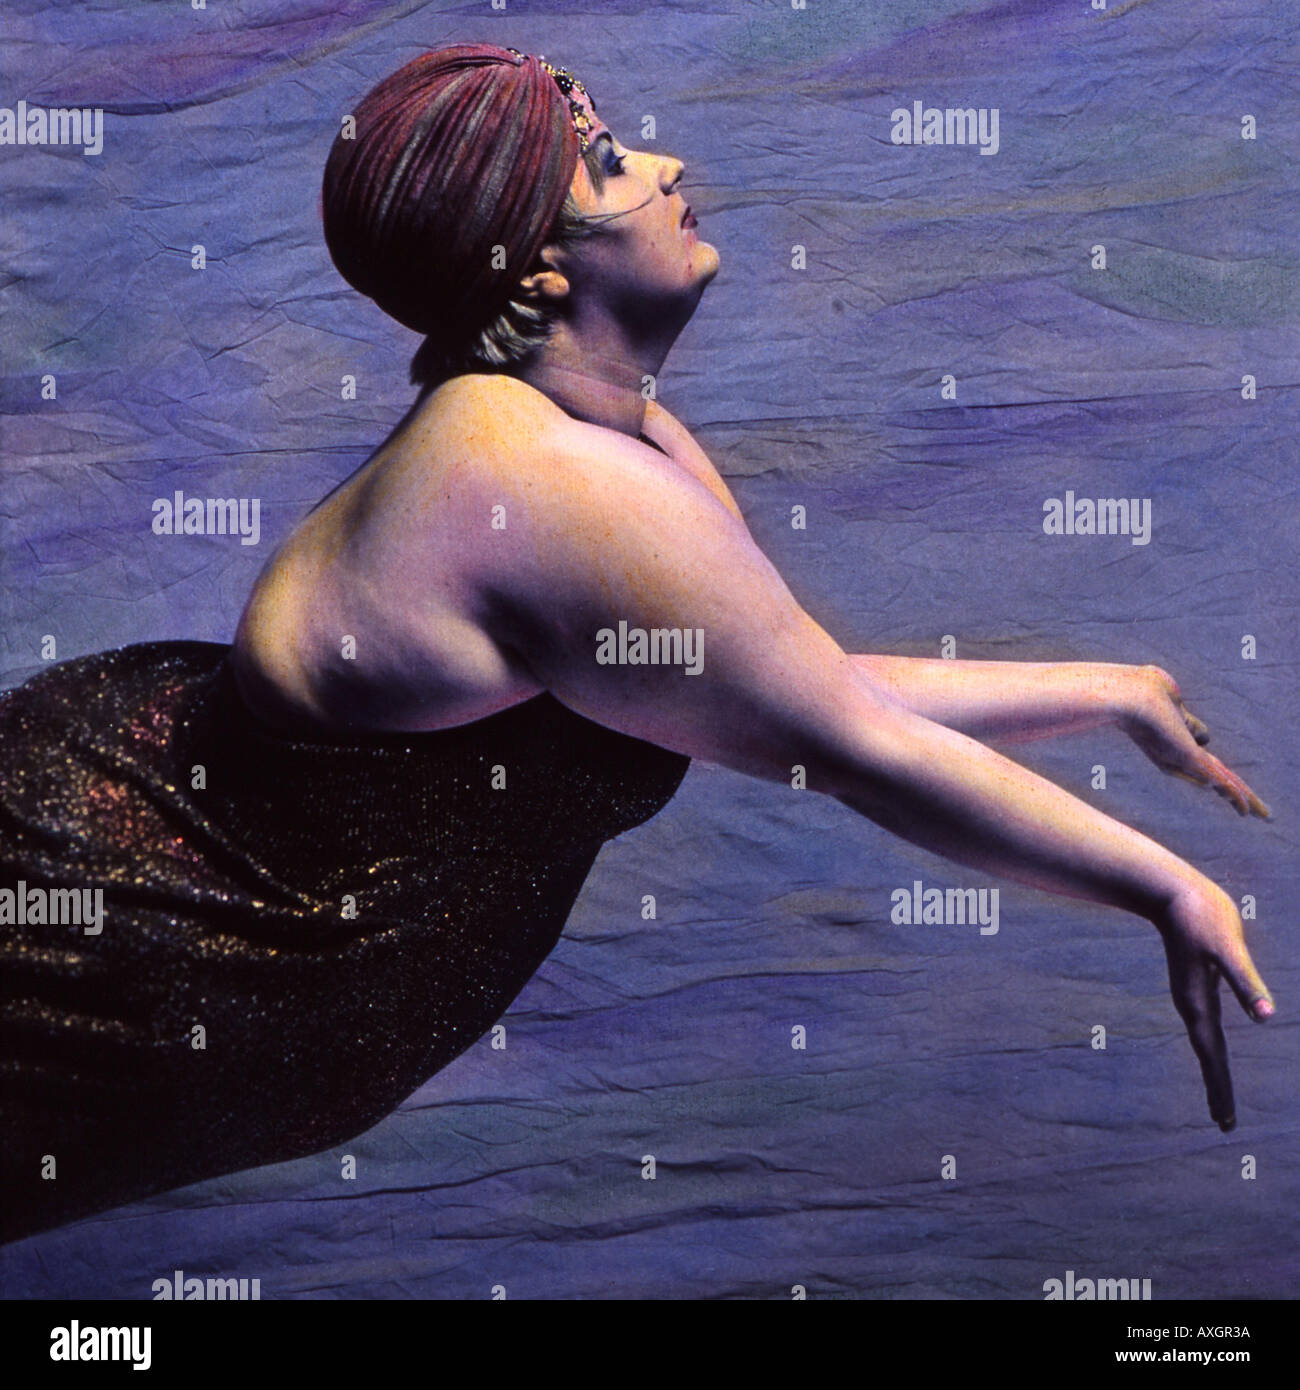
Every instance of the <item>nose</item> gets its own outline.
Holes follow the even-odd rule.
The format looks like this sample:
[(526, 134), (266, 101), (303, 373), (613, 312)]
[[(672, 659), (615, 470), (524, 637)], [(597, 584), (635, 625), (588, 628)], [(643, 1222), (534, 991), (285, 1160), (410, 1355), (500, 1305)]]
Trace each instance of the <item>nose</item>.
[(661, 159), (660, 180), (660, 187), (667, 196), (672, 194), (681, 180), (684, 172), (684, 165), (681, 160), (671, 156), (665, 156)]

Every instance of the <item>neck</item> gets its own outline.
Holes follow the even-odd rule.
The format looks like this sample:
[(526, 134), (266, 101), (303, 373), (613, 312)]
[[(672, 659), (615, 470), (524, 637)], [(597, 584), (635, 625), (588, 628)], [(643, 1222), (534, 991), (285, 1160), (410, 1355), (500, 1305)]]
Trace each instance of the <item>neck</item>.
[(580, 420), (604, 426), (634, 437), (642, 432), (646, 402), (641, 393), (641, 373), (632, 377), (611, 371), (612, 364), (599, 364), (600, 375), (593, 375), (589, 365), (580, 368), (553, 362), (543, 362), (519, 373), (520, 377), (543, 393), (568, 414)]
[(557, 324), (551, 338), (516, 374), (576, 418), (635, 437), (643, 431), (647, 401), (643, 392), (644, 378), (658, 374), (671, 343), (634, 347), (626, 342), (590, 341), (590, 335), (580, 341), (566, 322)]

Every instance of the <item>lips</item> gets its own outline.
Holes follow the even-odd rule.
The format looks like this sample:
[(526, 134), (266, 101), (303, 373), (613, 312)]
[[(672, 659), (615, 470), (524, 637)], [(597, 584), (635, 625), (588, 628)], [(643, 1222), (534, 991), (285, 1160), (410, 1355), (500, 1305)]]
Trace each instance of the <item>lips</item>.
[(693, 228), (697, 226), (697, 221), (692, 213), (691, 206), (688, 204), (685, 209), (681, 224), (683, 228)]

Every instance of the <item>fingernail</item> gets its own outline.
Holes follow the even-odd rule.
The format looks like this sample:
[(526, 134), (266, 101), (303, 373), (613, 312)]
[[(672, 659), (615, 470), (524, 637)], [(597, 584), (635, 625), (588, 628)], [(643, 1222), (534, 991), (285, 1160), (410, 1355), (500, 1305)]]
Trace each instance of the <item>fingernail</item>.
[(1232, 1131), (1235, 1127), (1236, 1123), (1235, 1116), (1217, 1121), (1221, 1130), (1226, 1133)]
[(1269, 1000), (1262, 998), (1255, 1002), (1254, 1007), (1254, 1015), (1257, 1021), (1263, 1021), (1272, 1017), (1275, 1011), (1274, 1006)]

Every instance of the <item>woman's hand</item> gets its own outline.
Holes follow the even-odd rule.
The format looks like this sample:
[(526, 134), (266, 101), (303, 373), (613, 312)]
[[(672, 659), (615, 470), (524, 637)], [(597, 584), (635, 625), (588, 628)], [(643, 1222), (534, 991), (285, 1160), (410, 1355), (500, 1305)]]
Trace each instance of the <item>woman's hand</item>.
[(1234, 772), (1203, 748), (1210, 738), (1206, 726), (1186, 709), (1177, 684), (1169, 674), (1156, 666), (1129, 667), (1117, 722), (1160, 769), (1212, 789), (1229, 800), (1240, 814), (1268, 818), (1270, 810)]
[(1240, 915), (1228, 895), (1198, 874), (1198, 881), (1174, 898), (1166, 914), (1155, 922), (1164, 939), (1173, 1002), (1185, 1025), (1202, 1071), (1211, 1116), (1225, 1133), (1235, 1126), (1235, 1108), (1225, 1040), (1220, 1016), (1219, 977), (1225, 977), (1249, 1018), (1262, 1023), (1274, 1014), (1274, 1003), (1246, 948)]

